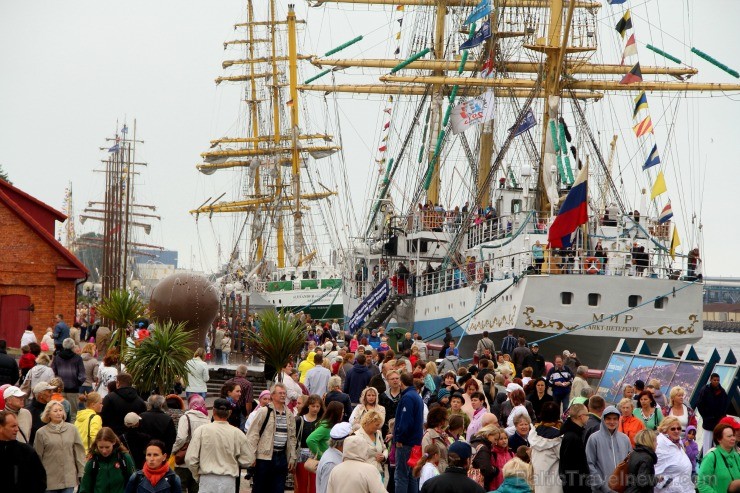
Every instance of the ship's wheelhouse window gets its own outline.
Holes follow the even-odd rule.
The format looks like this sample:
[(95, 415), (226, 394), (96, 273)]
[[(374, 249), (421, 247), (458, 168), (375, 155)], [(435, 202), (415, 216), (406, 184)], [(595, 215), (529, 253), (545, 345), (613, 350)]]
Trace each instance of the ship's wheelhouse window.
[(513, 199), (511, 202), (511, 213), (514, 214), (521, 212), (522, 208), (522, 200), (520, 199)]
[(588, 305), (591, 306), (598, 306), (600, 302), (601, 295), (598, 293), (589, 293), (588, 296)]
[(657, 298), (654, 302), (654, 308), (660, 310), (664, 309), (668, 301), (668, 297), (659, 297), (661, 298)]
[(568, 305), (572, 304), (573, 298), (573, 293), (571, 292), (561, 292), (561, 303), (564, 305)]
[(632, 308), (636, 307), (641, 303), (642, 297), (638, 295), (630, 295), (628, 298), (628, 305), (631, 309)]

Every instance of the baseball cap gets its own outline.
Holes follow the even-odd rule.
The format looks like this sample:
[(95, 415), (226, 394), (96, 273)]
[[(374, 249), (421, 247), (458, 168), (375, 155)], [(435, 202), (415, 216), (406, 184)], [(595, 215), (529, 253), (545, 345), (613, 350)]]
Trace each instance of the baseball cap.
[(228, 400), (223, 398), (219, 398), (214, 401), (213, 408), (215, 410), (228, 411), (232, 409), (232, 408)]
[(535, 343), (531, 343), (530, 346), (531, 347), (539, 347), (538, 343), (534, 342)]
[(128, 412), (130, 413), (127, 413), (124, 419), (124, 423), (126, 427), (134, 427), (140, 422), (141, 418), (139, 415), (133, 412)]
[(33, 387), (33, 394), (35, 395), (47, 390), (54, 390), (57, 388), (53, 386), (51, 386), (48, 382), (42, 381), (38, 383)]
[(510, 393), (516, 390), (523, 390), (523, 388), (518, 384), (512, 382), (507, 385), (506, 390), (507, 393)]
[(3, 397), (4, 399), (8, 399), (10, 397), (22, 397), (26, 396), (26, 393), (22, 391), (16, 386), (10, 386), (5, 389), (3, 393)]
[(737, 420), (730, 416), (726, 416), (720, 420), (718, 424), (726, 424), (732, 427), (732, 429), (736, 431), (740, 428), (740, 424)]
[(342, 440), (348, 437), (352, 433), (352, 429), (351, 425), (347, 422), (340, 422), (332, 427), (330, 431), (330, 438), (337, 440)]
[(470, 445), (466, 442), (460, 441), (455, 441), (450, 445), (448, 449), (448, 453), (455, 453), (461, 459), (466, 459), (470, 458), (472, 454), (472, 450)]

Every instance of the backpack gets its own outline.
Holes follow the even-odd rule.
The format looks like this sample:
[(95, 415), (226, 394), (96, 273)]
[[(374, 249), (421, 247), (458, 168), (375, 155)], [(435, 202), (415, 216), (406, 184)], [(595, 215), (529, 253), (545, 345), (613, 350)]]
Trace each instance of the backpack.
[(475, 482), (482, 487), (485, 487), (484, 483), (485, 483), (484, 477), (480, 469), (472, 467), (473, 462), (483, 445), (479, 445), (479, 446), (475, 448), (470, 461), (471, 466), (469, 468), (467, 472), (467, 477), (471, 479)]
[(631, 455), (631, 451), (616, 467), (608, 479), (608, 488), (618, 493), (624, 493), (628, 483), (628, 466)]

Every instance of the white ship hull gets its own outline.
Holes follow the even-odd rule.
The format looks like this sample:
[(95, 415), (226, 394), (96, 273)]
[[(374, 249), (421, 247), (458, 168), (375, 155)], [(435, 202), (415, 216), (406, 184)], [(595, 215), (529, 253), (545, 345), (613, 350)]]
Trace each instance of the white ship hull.
[(302, 311), (310, 314), (314, 319), (341, 318), (342, 314), (342, 297), (338, 289), (301, 289), (299, 290), (288, 290), (269, 292), (261, 292), (262, 297), (279, 310), (283, 309), (297, 312)]

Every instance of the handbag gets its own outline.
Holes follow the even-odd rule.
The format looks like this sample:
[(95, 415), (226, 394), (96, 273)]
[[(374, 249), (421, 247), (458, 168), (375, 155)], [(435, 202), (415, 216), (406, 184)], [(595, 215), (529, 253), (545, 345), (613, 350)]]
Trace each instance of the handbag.
[(304, 463), (304, 469), (310, 472), (315, 474), (317, 471), (319, 464), (319, 460), (314, 457), (309, 457)]
[(483, 474), (479, 468), (473, 468), (472, 465), (475, 458), (480, 449), (484, 445), (479, 445), (475, 450), (471, 458), (470, 462), (471, 466), (468, 470), (467, 477), (474, 481), (482, 487), (483, 487), (485, 482)]
[(610, 476), (608, 482), (608, 488), (618, 493), (623, 493), (627, 487), (628, 469), (628, 465), (631, 454), (630, 452), (616, 467)]
[(183, 415), (186, 417), (188, 425), (188, 440), (174, 455), (174, 460), (176, 465), (181, 465), (185, 463), (185, 458), (190, 441), (191, 435), (191, 423), (188, 415)]
[(421, 445), (414, 445), (412, 448), (411, 453), (407, 461), (407, 465), (413, 469), (422, 457), (422, 449)]

